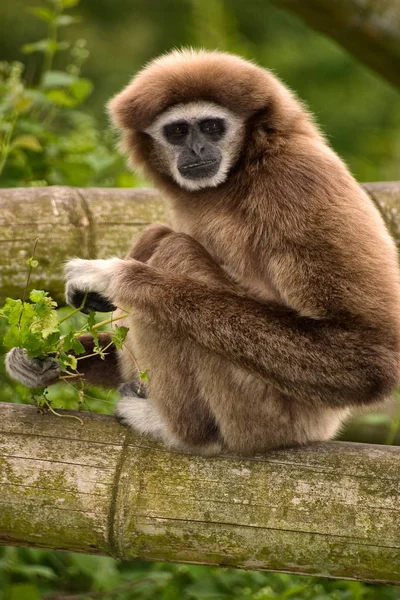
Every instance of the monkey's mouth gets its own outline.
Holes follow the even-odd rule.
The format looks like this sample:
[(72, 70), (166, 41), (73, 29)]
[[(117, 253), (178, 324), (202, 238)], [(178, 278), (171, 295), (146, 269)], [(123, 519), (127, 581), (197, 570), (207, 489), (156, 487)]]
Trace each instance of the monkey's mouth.
[(182, 176), (188, 179), (196, 179), (210, 177), (214, 176), (218, 172), (220, 161), (218, 160), (213, 159), (211, 160), (198, 161), (179, 166), (178, 169)]

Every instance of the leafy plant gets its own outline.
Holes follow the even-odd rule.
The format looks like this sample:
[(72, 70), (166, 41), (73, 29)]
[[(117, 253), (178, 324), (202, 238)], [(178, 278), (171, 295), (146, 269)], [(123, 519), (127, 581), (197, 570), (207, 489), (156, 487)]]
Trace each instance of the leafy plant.
[(104, 359), (109, 346), (113, 344), (120, 350), (128, 331), (128, 327), (114, 325), (112, 332), (112, 342), (105, 347), (100, 346), (98, 330), (101, 326), (114, 323), (112, 318), (96, 323), (95, 318), (96, 313), (92, 310), (85, 326), (77, 332), (70, 330), (67, 334), (62, 335), (61, 324), (82, 309), (83, 306), (74, 310), (59, 321), (56, 309), (57, 304), (44, 290), (32, 290), (29, 296), (30, 302), (8, 298), (0, 312), (0, 316), (7, 320), (9, 328), (3, 339), (3, 345), (7, 348), (19, 347), (26, 349), (29, 359), (45, 358), (49, 355), (54, 355), (61, 369), (72, 376), (69, 369), (76, 372), (79, 356), (86, 351), (78, 338), (84, 333), (91, 334), (94, 340), (94, 348), (93, 353)]
[[(7, 298), (5, 304), (0, 310), (0, 318), (5, 319), (8, 328), (3, 337), (3, 345), (7, 350), (16, 347), (25, 349), (30, 359), (43, 359), (49, 356), (53, 356), (65, 374), (61, 379), (73, 379), (82, 384), (82, 378), (78, 371), (78, 361), (96, 355), (103, 361), (111, 344), (121, 350), (129, 328), (115, 324), (116, 319), (112, 317), (96, 323), (96, 313), (91, 310), (83, 326), (77, 330), (70, 328), (63, 333), (63, 324), (82, 310), (86, 300), (85, 296), (81, 306), (69, 312), (60, 319), (57, 310), (57, 304), (46, 291), (33, 289), (29, 295), (29, 302), (25, 300), (32, 270), (38, 266), (37, 260), (33, 256), (26, 261), (29, 267), (23, 300)], [(47, 389), (42, 389), (33, 396), (37, 404), (41, 407), (48, 408), (54, 412), (49, 401)], [(79, 340), (79, 336), (86, 333), (90, 334), (94, 342), (93, 353), (84, 355), (85, 349)], [(111, 325), (110, 333), (111, 341), (105, 346), (101, 345), (99, 337), (99, 328)], [(147, 372), (142, 372), (140, 376), (142, 380), (147, 380)], [(83, 385), (79, 390), (83, 402)], [(125, 314), (118, 318), (124, 318)]]
[(47, 25), (47, 37), (32, 43), (23, 44), (22, 50), (31, 60), (36, 59), (36, 73), (28, 78), (27, 71), (21, 62), (0, 62), (0, 179), (2, 187), (13, 187), (19, 185), (46, 185), (50, 184), (83, 186), (88, 185), (135, 185), (136, 177), (126, 171), (121, 159), (113, 149), (113, 140), (110, 133), (100, 134), (94, 117), (80, 109), (93, 90), (92, 82), (81, 75), (81, 70), (89, 54), (85, 40), (77, 39), (73, 44), (61, 39), (63, 29), (77, 22), (78, 18), (65, 12), (78, 5), (80, 0), (48, 0), (44, 5), (31, 8), (29, 12)]

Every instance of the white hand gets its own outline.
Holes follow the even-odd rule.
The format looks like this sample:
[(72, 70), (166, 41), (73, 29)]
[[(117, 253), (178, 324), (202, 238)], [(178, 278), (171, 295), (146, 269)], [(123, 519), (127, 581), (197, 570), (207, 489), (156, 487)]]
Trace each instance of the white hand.
[(95, 260), (88, 260), (76, 258), (68, 262), (65, 267), (65, 274), (66, 282), (65, 295), (67, 303), (74, 305), (73, 298), (79, 292), (95, 292), (112, 301), (113, 289), (113, 278), (119, 265), (122, 265), (125, 261), (118, 258), (113, 258), (106, 260), (97, 259)]

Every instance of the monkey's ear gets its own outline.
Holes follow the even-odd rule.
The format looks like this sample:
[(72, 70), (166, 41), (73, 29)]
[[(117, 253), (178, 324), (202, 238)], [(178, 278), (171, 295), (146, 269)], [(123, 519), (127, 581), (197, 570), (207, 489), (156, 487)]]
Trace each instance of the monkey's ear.
[[(156, 115), (160, 113), (165, 107), (167, 101), (166, 96), (167, 90), (159, 90), (153, 85), (142, 86), (141, 77), (137, 76), (128, 86), (110, 100), (107, 106), (108, 113), (114, 126), (119, 129), (126, 130), (144, 131), (153, 121)], [(153, 90), (157, 89), (157, 93)]]
[(131, 129), (134, 125), (133, 113), (135, 108), (134, 104), (129, 88), (125, 88), (124, 90), (113, 97), (107, 104), (107, 110), (113, 125), (119, 129)]

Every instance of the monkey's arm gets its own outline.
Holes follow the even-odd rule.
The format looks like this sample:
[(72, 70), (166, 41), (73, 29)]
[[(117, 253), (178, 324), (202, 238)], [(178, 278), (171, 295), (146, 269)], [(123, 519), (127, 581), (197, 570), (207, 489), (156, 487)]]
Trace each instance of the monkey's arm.
[[(6, 355), (6, 369), (9, 376), (13, 379), (32, 389), (45, 387), (57, 383), (60, 379), (62, 372), (56, 360), (50, 356), (45, 359), (29, 359), (25, 350), (21, 348), (14, 348)], [(79, 355), (82, 357), (89, 356), (79, 363), (79, 372), (84, 378), (87, 383), (111, 388), (116, 387), (122, 382), (118, 364), (116, 347), (112, 345), (108, 348), (104, 361), (98, 355), (92, 356), (94, 347), (93, 338), (88, 334), (80, 336), (79, 340), (85, 348), (85, 354)], [(103, 332), (98, 335), (101, 346), (105, 347), (112, 341), (109, 333)]]
[(98, 291), (120, 306), (135, 306), (165, 323), (165, 326), (190, 336), (199, 344), (267, 380), (282, 392), (306, 400), (316, 400), (333, 406), (375, 402), (393, 391), (399, 381), (399, 350), (397, 337), (388, 329), (369, 326), (358, 317), (315, 319), (299, 315), (295, 311), (272, 302), (262, 303), (237, 293), (210, 286), (186, 277), (179, 277), (133, 260), (91, 261), (76, 259), (67, 264), (67, 297), (77, 289)]
[(387, 332), (380, 332), (368, 326), (355, 316), (350, 316), (347, 323), (328, 319), (319, 320), (300, 316), (294, 311), (271, 302), (262, 304), (250, 298), (233, 293), (210, 288), (198, 282), (171, 276), (166, 277), (156, 270), (143, 267), (142, 277), (134, 276), (136, 292), (129, 291), (127, 268), (120, 278), (119, 301), (126, 304), (132, 303), (145, 311), (151, 312), (166, 325), (191, 337), (202, 346), (261, 376), (283, 392), (301, 398), (328, 402), (332, 405), (375, 402), (394, 390), (399, 379), (399, 354), (398, 341)]

